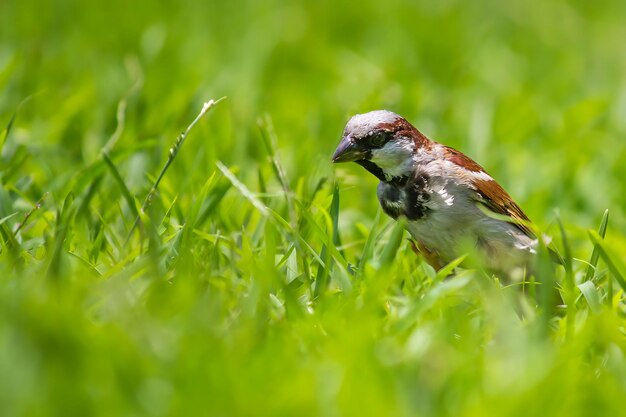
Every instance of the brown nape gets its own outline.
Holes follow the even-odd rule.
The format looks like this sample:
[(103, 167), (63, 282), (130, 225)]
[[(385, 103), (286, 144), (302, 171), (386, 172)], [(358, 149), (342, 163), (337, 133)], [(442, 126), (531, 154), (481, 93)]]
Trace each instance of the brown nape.
[(379, 128), (387, 132), (392, 132), (395, 137), (408, 137), (412, 138), (417, 148), (421, 148), (423, 147), (430, 148), (433, 142), (429, 139), (404, 118), (400, 117), (391, 123), (380, 123)]

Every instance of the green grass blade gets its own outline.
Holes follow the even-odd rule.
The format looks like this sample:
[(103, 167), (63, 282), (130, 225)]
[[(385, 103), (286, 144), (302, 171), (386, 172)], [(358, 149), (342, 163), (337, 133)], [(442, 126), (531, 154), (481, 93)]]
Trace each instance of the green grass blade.
[(311, 231), (322, 241), (327, 248), (334, 259), (342, 265), (346, 266), (346, 262), (343, 256), (333, 242), (332, 232), (331, 234), (327, 229), (332, 227), (332, 219), (330, 218), (328, 213), (322, 211), (321, 215), (325, 218), (327, 227), (325, 229), (313, 216), (300, 202), (296, 200), (297, 205), (300, 209), (300, 216), (307, 221)]
[(378, 266), (385, 268), (391, 265), (395, 258), (398, 250), (402, 242), (405, 230), (406, 225), (404, 220), (401, 219), (395, 223), (388, 241), (385, 246), (383, 251), (380, 256), (378, 260)]
[(569, 241), (564, 227), (560, 217), (557, 214), (557, 220), (561, 236), (563, 248), (563, 254), (562, 259), (565, 270), (564, 287), (564, 300), (566, 304), (567, 317), (566, 318), (566, 337), (571, 338), (575, 327), (576, 311), (576, 300), (575, 287), (572, 256)]
[[(202, 117), (211, 109), (222, 101), (227, 97), (223, 97), (217, 100), (212, 99), (204, 103), (202, 109), (196, 117), (178, 137), (173, 145), (169, 150), (169, 155), (167, 160), (159, 173), (143, 203), (141, 209), (141, 213), (145, 213), (153, 197), (156, 193), (160, 183), (171, 164), (172, 164), (187, 138), (189, 133)], [(132, 235), (135, 229), (141, 220), (141, 216), (138, 215), (135, 220), (126, 240), (127, 242)]]
[(273, 171), (283, 191), (288, 206), (290, 222), (293, 228), (295, 226), (297, 221), (295, 207), (288, 179), (284, 168), (279, 158), (276, 150), (277, 144), (277, 137), (270, 117), (268, 116), (258, 122), (263, 142), (272, 166)]
[(320, 254), (320, 258), (324, 260), (325, 264), (320, 264), (316, 275), (315, 282), (314, 298), (317, 299), (325, 291), (328, 286), (330, 273), (329, 257), (326, 245), (323, 245)]
[(590, 230), (589, 235), (594, 245), (598, 250), (599, 254), (609, 269), (611, 273), (624, 292), (626, 292), (626, 279), (623, 271), (626, 269), (616, 255), (612, 254), (602, 238), (596, 231)]
[(4, 224), (4, 223), (18, 214), (18, 212), (15, 212), (9, 215), (4, 217), (5, 218), (0, 219), (0, 225)]
[(573, 267), (571, 250), (568, 238), (565, 229), (561, 220), (559, 216), (557, 216), (557, 221), (560, 231), (563, 248), (563, 265), (565, 269), (565, 282), (567, 291), (572, 291), (574, 284)]
[(25, 227), (25, 226), (31, 218), (35, 212), (41, 209), (44, 203), (45, 198), (47, 197), (48, 193), (46, 192), (34, 205), (25, 215), (23, 219), (17, 226), (14, 231), (14, 235), (18, 236), (17, 235), (20, 230)]
[(276, 222), (275, 225), (279, 228), (281, 228), (285, 231), (290, 235), (295, 237), (298, 244), (302, 245), (313, 257), (316, 261), (322, 265), (325, 265), (325, 262), (320, 257), (317, 253), (303, 237), (296, 231), (292, 229), (290, 225), (285, 219), (272, 209), (266, 207), (266, 210), (271, 214), (271, 218)]
[(438, 269), (437, 273), (435, 277), (435, 281), (440, 281), (448, 277), (457, 267), (463, 263), (467, 257), (467, 255), (463, 255), (449, 263), (439, 270)]
[(422, 300), (417, 301), (410, 306), (406, 313), (395, 325), (397, 331), (403, 331), (414, 325), (421, 315), (433, 307), (437, 303), (443, 299), (452, 295), (469, 284), (474, 276), (466, 270), (464, 273), (460, 274), (452, 279), (442, 281), (435, 284), (424, 297)]
[[(595, 271), (600, 255), (595, 244), (592, 252), (584, 279), (585, 282), (593, 278)], [(606, 232), (608, 224), (609, 216), (609, 211), (608, 209), (604, 212), (598, 232), (598, 236), (602, 239), (604, 239)]]
[(533, 274), (535, 279), (535, 283), (539, 284), (536, 291), (541, 314), (540, 315), (541, 319), (538, 323), (540, 332), (544, 335), (548, 334), (550, 326), (550, 322), (555, 308), (559, 301), (559, 296), (555, 289), (556, 277), (555, 265), (550, 250), (546, 245), (542, 236), (538, 240), (537, 254)]
[(362, 271), (366, 263), (370, 261), (373, 257), (374, 249), (378, 232), (377, 226), (380, 220), (381, 215), (381, 211), (380, 206), (377, 211), (373, 222), (362, 252), (358, 262), (357, 267), (358, 271)]
[(131, 211), (133, 218), (137, 218), (139, 215), (135, 199), (134, 199), (124, 181), (112, 160), (110, 158), (108, 154), (103, 152), (102, 157), (106, 165), (109, 169), (128, 206)]
[(336, 183), (333, 188), (333, 192), (331, 204), (329, 212), (332, 220), (333, 244), (337, 247), (341, 247), (341, 242), (339, 230), (339, 210), (340, 204), (339, 189)]
[(250, 191), (235, 175), (232, 171), (221, 162), (217, 160), (216, 165), (222, 173), (231, 183), (239, 192), (242, 196), (252, 204), (259, 212), (261, 214), (265, 217), (269, 217), (269, 211), (265, 204)]
[(231, 182), (227, 181), (221, 177), (216, 179), (216, 181), (207, 191), (206, 197), (201, 209), (194, 224), (194, 228), (197, 228), (204, 224), (216, 211), (228, 191), (232, 186)]
[[(0, 222), (0, 234), (2, 238), (4, 244), (13, 254), (17, 254), (17, 248), (19, 248), (19, 243), (15, 237), (11, 230), (5, 222)], [(11, 217), (10, 215), (2, 220), (7, 219)], [(13, 259), (16, 260), (16, 258)]]
[(2, 137), (0, 139), (0, 154), (3, 148), (3, 147), (7, 140), (15, 122), (18, 113), (22, 106), (24, 105), (36, 96), (42, 92), (40, 92), (33, 94), (29, 95), (22, 100), (18, 105), (16, 109), (13, 113), (6, 126), (2, 133)]
[(70, 224), (73, 219), (74, 205), (75, 199), (73, 194), (69, 193), (66, 197), (63, 204), (62, 209), (57, 211), (57, 219), (54, 237), (52, 254), (50, 258), (46, 275), (50, 278), (61, 279), (63, 276), (62, 272), (64, 268), (63, 260), (65, 240), (70, 228)]
[(14, 112), (11, 117), (8, 123), (3, 132), (2, 139), (0, 143), (0, 149), (1, 151), (4, 144), (5, 144), (16, 118), (17, 112)]
[(578, 285), (578, 287), (588, 304), (590, 309), (593, 313), (597, 313), (601, 310), (601, 306), (600, 295), (595, 285), (592, 281), (585, 281)]
[[(325, 266), (319, 265), (315, 283), (315, 288), (314, 297), (317, 298), (325, 291), (328, 286), (332, 265), (330, 262), (330, 252), (333, 251), (337, 252), (336, 256), (343, 258), (343, 253), (337, 250), (337, 248), (340, 244), (338, 225), (339, 207), (339, 199), (338, 186), (335, 184), (329, 212), (331, 219), (332, 236), (327, 236), (326, 240), (333, 239), (327, 244), (323, 244), (320, 256), (325, 261)], [(301, 213), (308, 213), (306, 208), (301, 206)], [(330, 246), (331, 251), (327, 250)], [(328, 229), (326, 233), (328, 234)]]

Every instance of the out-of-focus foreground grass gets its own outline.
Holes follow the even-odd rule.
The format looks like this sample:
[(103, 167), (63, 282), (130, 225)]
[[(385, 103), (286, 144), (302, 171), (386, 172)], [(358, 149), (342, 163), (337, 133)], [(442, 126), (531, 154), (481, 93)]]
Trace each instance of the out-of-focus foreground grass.
[[(135, 415), (432, 416), (623, 415), (626, 380), (623, 279), (626, 217), (626, 150), (626, 6), (623, 1), (428, 1), (298, 2), (258, 1), (104, 2), (6, 0), (0, 3), (0, 364), (0, 415)], [(374, 178), (358, 167), (331, 167), (329, 157), (350, 114), (384, 107), (404, 115), (426, 134), (461, 150), (478, 160), (508, 189), (540, 227), (549, 233), (573, 270), (542, 265), (538, 279), (561, 287), (568, 308), (556, 311), (476, 271), (462, 271), (452, 277), (434, 273), (412, 253), (405, 238), (378, 213)], [(179, 132), (187, 126), (207, 99), (229, 96), (197, 124), (170, 168), (137, 233), (126, 241), (136, 214)], [(587, 232), (598, 229), (605, 208), (612, 213), (605, 239)], [(595, 240), (599, 263), (587, 275)], [(561, 218), (567, 239), (562, 240), (556, 218)]]

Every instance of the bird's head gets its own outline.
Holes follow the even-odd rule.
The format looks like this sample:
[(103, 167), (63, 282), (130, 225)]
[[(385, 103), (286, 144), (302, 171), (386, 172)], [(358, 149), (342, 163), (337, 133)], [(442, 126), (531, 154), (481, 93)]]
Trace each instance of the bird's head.
[(347, 162), (356, 162), (363, 166), (369, 171), (383, 181), (391, 181), (397, 178), (406, 177), (414, 169), (416, 152), (422, 147), (431, 142), (413, 126), (402, 117), (392, 112), (384, 110), (377, 110), (362, 114), (357, 114), (349, 120), (343, 132), (342, 138), (332, 158), (334, 163)]

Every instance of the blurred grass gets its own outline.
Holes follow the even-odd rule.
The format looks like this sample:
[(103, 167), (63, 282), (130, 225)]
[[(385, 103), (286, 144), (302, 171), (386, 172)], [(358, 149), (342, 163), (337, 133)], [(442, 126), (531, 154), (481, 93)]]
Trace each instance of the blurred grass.
[[(0, 2), (0, 303), (0, 415), (372, 415), (479, 416), (552, 415), (624, 415), (620, 400), (626, 390), (623, 283), (626, 242), (626, 174), (624, 138), (626, 131), (626, 7), (622, 1), (495, 1), (279, 2), (97, 2), (12, 0)], [(564, 299), (576, 301), (567, 310), (553, 311), (473, 270), (444, 279), (414, 256), (405, 238), (378, 212), (374, 178), (358, 167), (330, 167), (329, 157), (350, 114), (384, 107), (404, 115), (428, 135), (472, 155), (517, 198), (531, 218), (563, 247), (554, 210), (563, 224), (571, 276), (547, 263), (538, 270), (540, 280), (562, 284)], [(163, 179), (154, 202), (142, 219), (142, 232), (125, 244), (125, 238), (176, 137), (194, 118), (205, 100), (229, 96), (196, 126)], [(612, 215), (607, 229), (599, 226), (606, 207)]]

